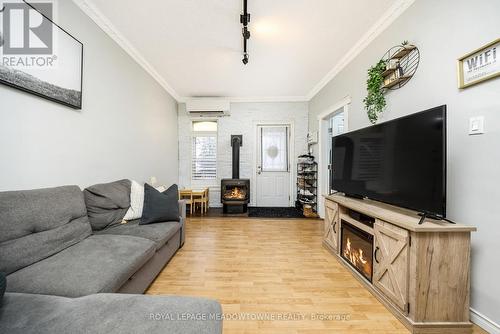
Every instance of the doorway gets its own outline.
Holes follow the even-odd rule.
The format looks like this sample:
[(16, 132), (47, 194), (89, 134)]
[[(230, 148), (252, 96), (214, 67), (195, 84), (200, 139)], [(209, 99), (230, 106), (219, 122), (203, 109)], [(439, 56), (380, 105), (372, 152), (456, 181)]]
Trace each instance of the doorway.
[[(319, 147), (318, 158), (319, 162), (318, 171), (318, 193), (322, 195), (326, 195), (330, 194), (331, 188), (331, 175), (330, 171), (333, 163), (332, 146), (332, 138), (347, 131), (348, 131), (348, 109), (351, 102), (349, 97), (335, 105), (329, 108), (318, 116), (319, 128)], [(318, 203), (319, 201), (318, 212), (320, 217), (324, 218), (324, 200), (323, 196), (319, 196)]]
[(340, 108), (331, 115), (328, 120), (328, 133), (326, 142), (327, 148), (327, 159), (328, 164), (327, 168), (328, 172), (326, 176), (328, 181), (326, 182), (327, 190), (328, 191), (324, 193), (330, 194), (332, 187), (332, 173), (330, 172), (333, 167), (332, 138), (345, 132), (344, 128), (345, 120), (345, 112), (344, 108)]
[(282, 124), (278, 125), (257, 125), (257, 143), (256, 192), (256, 206), (261, 207), (286, 207), (290, 206), (290, 188), (291, 179), (290, 156), (291, 128), (289, 124)]

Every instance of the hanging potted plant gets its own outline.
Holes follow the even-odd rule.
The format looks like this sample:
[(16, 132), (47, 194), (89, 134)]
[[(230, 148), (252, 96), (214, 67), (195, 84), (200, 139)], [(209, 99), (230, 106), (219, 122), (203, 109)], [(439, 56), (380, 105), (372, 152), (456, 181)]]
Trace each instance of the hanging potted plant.
[(383, 89), (384, 79), (382, 75), (386, 68), (386, 64), (384, 60), (380, 60), (376, 65), (372, 67), (368, 70), (367, 89), (367, 95), (363, 102), (365, 103), (365, 107), (369, 119), (372, 124), (376, 123), (380, 114), (386, 106), (386, 102)]

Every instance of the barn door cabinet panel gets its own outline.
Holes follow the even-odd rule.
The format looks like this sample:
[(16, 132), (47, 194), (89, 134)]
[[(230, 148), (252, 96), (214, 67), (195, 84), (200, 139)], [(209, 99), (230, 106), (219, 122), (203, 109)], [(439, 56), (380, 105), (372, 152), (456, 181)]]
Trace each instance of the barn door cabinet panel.
[(338, 237), (339, 227), (339, 206), (335, 203), (331, 202), (327, 202), (325, 209), (324, 232), (324, 243), (334, 251), (337, 252), (338, 250), (338, 245), (339, 241)]
[[(472, 325), (469, 319), (470, 251), (470, 237), (475, 227), (432, 220), (427, 220), (421, 225), (417, 224), (420, 219), (417, 212), (373, 201), (349, 198), (336, 194), (325, 197), (325, 226), (323, 244), (338, 260), (343, 265), (413, 333), (443, 334), (472, 333)], [(349, 216), (350, 212), (360, 213), (371, 218), (372, 226), (363, 228), (373, 234), (373, 264), (371, 281), (359, 273), (341, 254), (343, 245), (339, 242), (342, 238), (343, 229), (339, 229), (342, 219), (359, 226), (367, 222), (356, 222), (354, 217), (362, 217), (354, 215)]]
[(409, 233), (408, 231), (383, 221), (377, 220), (374, 227), (374, 264), (373, 285), (388, 298), (402, 311), (406, 313), (408, 303), (409, 257)]

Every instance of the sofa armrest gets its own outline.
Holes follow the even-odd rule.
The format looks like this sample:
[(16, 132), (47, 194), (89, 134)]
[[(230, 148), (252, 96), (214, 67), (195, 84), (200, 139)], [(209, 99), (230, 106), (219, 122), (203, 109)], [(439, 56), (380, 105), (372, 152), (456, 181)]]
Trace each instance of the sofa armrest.
[(180, 215), (185, 221), (186, 218), (186, 200), (179, 200), (178, 202)]
[(180, 246), (181, 248), (184, 244), (185, 240), (185, 231), (186, 211), (186, 200), (179, 200), (178, 202), (180, 215), (180, 219), (179, 223), (181, 224), (181, 235)]

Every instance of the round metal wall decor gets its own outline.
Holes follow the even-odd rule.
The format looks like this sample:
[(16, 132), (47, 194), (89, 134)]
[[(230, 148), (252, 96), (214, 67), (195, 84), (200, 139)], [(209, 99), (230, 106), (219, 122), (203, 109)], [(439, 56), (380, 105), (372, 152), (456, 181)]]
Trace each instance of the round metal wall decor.
[(383, 89), (394, 90), (401, 88), (413, 77), (418, 68), (420, 60), (420, 54), (419, 50), (416, 46), (408, 44), (395, 46), (386, 52), (382, 58), (386, 65), (386, 69), (382, 74), (384, 80)]

